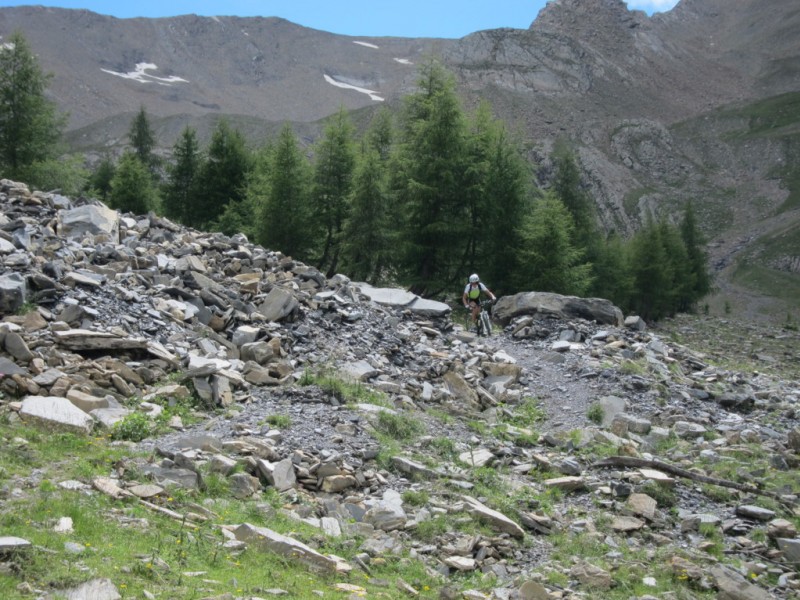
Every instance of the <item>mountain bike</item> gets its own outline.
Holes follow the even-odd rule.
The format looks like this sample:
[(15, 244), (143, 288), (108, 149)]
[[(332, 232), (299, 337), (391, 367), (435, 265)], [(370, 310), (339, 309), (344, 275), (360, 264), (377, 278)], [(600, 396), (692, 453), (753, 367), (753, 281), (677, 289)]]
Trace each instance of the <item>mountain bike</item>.
[(492, 326), (490, 313), (490, 309), (493, 302), (491, 299), (483, 299), (478, 303), (480, 308), (476, 323), (478, 335), (486, 337), (490, 336), (492, 332)]

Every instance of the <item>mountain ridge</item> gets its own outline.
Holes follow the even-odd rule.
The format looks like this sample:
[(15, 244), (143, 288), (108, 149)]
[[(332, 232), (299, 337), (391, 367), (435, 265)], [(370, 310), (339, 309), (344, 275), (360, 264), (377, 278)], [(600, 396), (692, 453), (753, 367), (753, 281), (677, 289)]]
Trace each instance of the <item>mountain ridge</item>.
[[(800, 87), (800, 46), (791, 32), (800, 29), (800, 12), (790, 0), (777, 0), (767, 9), (754, 0), (682, 0), (670, 11), (651, 16), (629, 10), (621, 0), (560, 0), (548, 3), (527, 29), (483, 30), (458, 39), (350, 37), (313, 30), (273, 17), (199, 17), (192, 15), (159, 19), (116, 19), (89, 12), (39, 7), (0, 8), (0, 36), (20, 28), (29, 40), (44, 69), (55, 74), (49, 93), (71, 116), (68, 135), (73, 148), (94, 156), (124, 147), (130, 118), (143, 105), (161, 128), (157, 132), (161, 146), (169, 149), (183, 126), (198, 124), (201, 141), (217, 116), (231, 116), (246, 121), (251, 139), (264, 140), (284, 121), (294, 122), (309, 144), (320, 134), (321, 120), (339, 110), (369, 111), (383, 105), (396, 105), (415, 86), (418, 63), (437, 55), (454, 74), (467, 109), (485, 99), (525, 142), (541, 186), (548, 187), (552, 173), (549, 155), (557, 139), (568, 140), (579, 160), (585, 186), (596, 202), (602, 227), (629, 235), (649, 218), (672, 218), (689, 199), (697, 203), (703, 231), (711, 241), (713, 264), (727, 264), (739, 240), (758, 263), (759, 244), (768, 244), (774, 221), (791, 224), (790, 236), (797, 236), (798, 155), (800, 148), (797, 117), (782, 116), (784, 126), (764, 128), (763, 121), (776, 123)], [(767, 311), (767, 317), (800, 309), (790, 293)], [(800, 297), (800, 273), (782, 270), (780, 276), (789, 275)], [(793, 265), (791, 250), (775, 263)], [(718, 302), (736, 303), (736, 293)]]

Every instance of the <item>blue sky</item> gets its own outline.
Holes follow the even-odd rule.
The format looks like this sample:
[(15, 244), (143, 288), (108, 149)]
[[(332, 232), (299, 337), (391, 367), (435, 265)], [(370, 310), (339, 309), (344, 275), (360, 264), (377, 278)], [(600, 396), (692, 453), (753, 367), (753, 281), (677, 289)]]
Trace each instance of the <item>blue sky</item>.
[[(528, 28), (547, 0), (223, 0), (71, 0), (27, 3), (0, 1), (0, 7), (40, 4), (46, 6), (69, 8), (83, 8), (99, 13), (123, 18), (136, 17), (165, 17), (191, 13), (206, 16), (236, 15), (241, 16), (278, 16), (301, 25), (333, 33), (356, 36), (430, 37), (458, 38), (476, 31), (501, 27)], [(642, 10), (651, 15), (654, 11), (668, 10), (677, 4), (677, 0), (627, 0), (628, 8)]]

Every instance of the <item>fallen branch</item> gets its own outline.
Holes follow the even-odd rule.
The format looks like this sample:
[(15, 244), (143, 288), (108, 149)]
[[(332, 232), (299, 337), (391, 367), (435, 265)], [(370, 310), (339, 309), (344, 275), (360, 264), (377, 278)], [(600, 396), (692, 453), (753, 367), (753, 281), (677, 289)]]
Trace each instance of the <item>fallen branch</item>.
[(139, 503), (148, 508), (178, 521), (181, 521), (185, 527), (192, 529), (199, 529), (196, 525), (186, 522), (186, 517), (176, 512), (159, 506), (139, 498)]
[(644, 459), (635, 457), (619, 456), (612, 456), (593, 463), (588, 468), (596, 468), (618, 467), (629, 468), (648, 468), (665, 472), (671, 475), (717, 486), (735, 489), (743, 492), (771, 498), (777, 501), (785, 508), (791, 511), (791, 507), (776, 493), (761, 489), (755, 485), (739, 483), (734, 481), (712, 477), (688, 470), (657, 459)]

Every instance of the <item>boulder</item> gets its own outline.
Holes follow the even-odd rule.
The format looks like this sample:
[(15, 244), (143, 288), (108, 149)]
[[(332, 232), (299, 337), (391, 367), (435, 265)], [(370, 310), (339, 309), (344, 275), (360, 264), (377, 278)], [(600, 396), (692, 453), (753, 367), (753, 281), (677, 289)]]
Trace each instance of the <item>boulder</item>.
[(597, 298), (582, 298), (545, 292), (525, 292), (509, 296), (501, 297), (493, 308), (493, 317), (504, 325), (519, 316), (528, 315), (550, 315), (566, 319), (579, 318), (603, 324), (608, 324), (620, 327), (624, 325), (623, 312), (608, 300)]
[(115, 243), (119, 242), (119, 229), (120, 221), (118, 212), (103, 205), (85, 205), (73, 209), (60, 211), (58, 217), (58, 233), (69, 239), (82, 238), (88, 234), (94, 236), (103, 235), (107, 236), (108, 241)]
[(30, 396), (24, 399), (20, 412), (20, 416), (23, 420), (33, 422), (48, 428), (60, 429), (85, 434), (90, 434), (94, 421), (91, 416), (81, 410), (65, 398), (59, 397)]
[(27, 297), (27, 291), (25, 279), (19, 273), (7, 273), (0, 276), (0, 315), (6, 315), (16, 313), (26, 301)]

